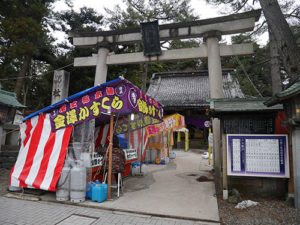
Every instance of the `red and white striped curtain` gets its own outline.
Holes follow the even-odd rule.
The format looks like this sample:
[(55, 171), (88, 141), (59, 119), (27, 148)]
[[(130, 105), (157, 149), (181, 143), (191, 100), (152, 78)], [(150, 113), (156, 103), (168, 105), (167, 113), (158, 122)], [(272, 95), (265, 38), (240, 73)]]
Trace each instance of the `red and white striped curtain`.
[[(129, 135), (130, 144), (132, 148), (137, 149), (138, 159), (142, 159), (142, 161), (144, 161), (147, 147), (148, 142), (148, 138), (147, 133), (145, 128), (141, 128), (143, 129), (140, 129), (130, 132)], [(141, 156), (139, 155), (142, 154)]]
[(95, 136), (94, 144), (95, 142), (95, 148), (110, 144), (109, 143), (109, 140), (110, 126), (111, 125), (107, 124), (106, 125), (95, 127), (95, 133), (94, 138)]
[(59, 178), (65, 159), (66, 153), (72, 130), (71, 126), (52, 133), (51, 129), (49, 114), (41, 114), (25, 121), (24, 123), (20, 125), (20, 130), (21, 144), (19, 154), (16, 162), (10, 174), (10, 186), (21, 187), (32, 187), (43, 190), (54, 191), (56, 190), (56, 184)]

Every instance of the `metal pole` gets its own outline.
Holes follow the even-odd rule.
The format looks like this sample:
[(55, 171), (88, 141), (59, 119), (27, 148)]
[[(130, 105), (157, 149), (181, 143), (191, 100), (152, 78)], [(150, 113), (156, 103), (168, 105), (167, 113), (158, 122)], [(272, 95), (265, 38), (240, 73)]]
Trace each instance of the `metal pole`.
[(106, 198), (111, 199), (111, 183), (112, 167), (112, 147), (113, 133), (113, 129), (114, 131), (113, 126), (114, 114), (115, 113), (111, 112), (110, 119), (110, 128), (109, 145), (109, 157), (108, 174), (108, 197)]
[[(140, 128), (142, 129), (142, 139), (141, 143), (140, 156), (140, 174), (142, 174), (142, 160), (143, 152), (144, 142), (143, 144), (144, 136), (144, 128)], [(143, 119), (143, 116), (142, 117)]]
[(211, 128), (209, 128), (208, 144), (209, 147), (208, 148), (208, 155), (209, 153), (208, 162), (210, 166), (211, 163), (211, 147), (210, 140)]

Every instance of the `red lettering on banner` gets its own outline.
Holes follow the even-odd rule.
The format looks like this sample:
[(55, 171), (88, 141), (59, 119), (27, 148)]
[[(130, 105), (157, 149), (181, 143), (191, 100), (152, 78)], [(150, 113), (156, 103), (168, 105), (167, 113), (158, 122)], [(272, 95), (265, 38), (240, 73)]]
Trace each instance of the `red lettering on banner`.
[(59, 113), (62, 113), (66, 111), (66, 105), (64, 105), (60, 108)]
[(77, 101), (72, 102), (70, 105), (71, 110), (72, 109), (77, 107)]
[(152, 104), (152, 100), (153, 99), (149, 98), (149, 103)]
[(153, 103), (158, 109), (159, 107), (157, 102), (153, 100)]
[(143, 97), (143, 93), (141, 91), (140, 93), (140, 99), (144, 98)]
[(146, 102), (148, 98), (146, 94), (145, 97)]
[(85, 104), (89, 103), (90, 101), (90, 99), (88, 95), (84, 96), (82, 98), (82, 103)]
[(107, 95), (114, 95), (114, 88), (110, 87), (107, 87), (106, 90)]
[(101, 91), (97, 91), (95, 94), (95, 99), (97, 99), (101, 97), (102, 97), (102, 92)]

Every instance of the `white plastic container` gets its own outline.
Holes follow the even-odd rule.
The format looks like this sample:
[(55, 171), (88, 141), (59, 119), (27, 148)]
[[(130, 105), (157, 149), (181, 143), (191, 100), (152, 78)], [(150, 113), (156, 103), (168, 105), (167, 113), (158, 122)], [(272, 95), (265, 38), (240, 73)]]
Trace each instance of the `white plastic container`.
[(71, 202), (77, 203), (85, 201), (86, 189), (86, 170), (78, 161), (74, 164), (76, 165), (71, 169), (71, 173), (70, 192), (70, 198)]
[(131, 170), (131, 175), (133, 176), (137, 176), (135, 175), (140, 174), (140, 165), (132, 165)]

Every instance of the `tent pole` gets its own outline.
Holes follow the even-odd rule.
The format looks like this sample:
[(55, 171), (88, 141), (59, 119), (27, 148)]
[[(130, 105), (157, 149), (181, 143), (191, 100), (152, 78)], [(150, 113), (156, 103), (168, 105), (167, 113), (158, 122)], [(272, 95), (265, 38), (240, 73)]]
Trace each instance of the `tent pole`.
[(110, 119), (110, 128), (109, 145), (109, 157), (108, 174), (108, 194), (107, 198), (110, 199), (111, 199), (111, 183), (112, 167), (112, 150), (113, 130), (114, 130), (113, 125), (114, 114), (115, 113), (111, 112)]
[[(142, 162), (143, 150), (144, 144), (143, 146), (144, 135), (143, 128), (141, 128), (142, 130), (142, 138), (141, 142), (140, 157), (140, 174), (142, 174)], [(142, 118), (144, 117), (143, 115)]]

